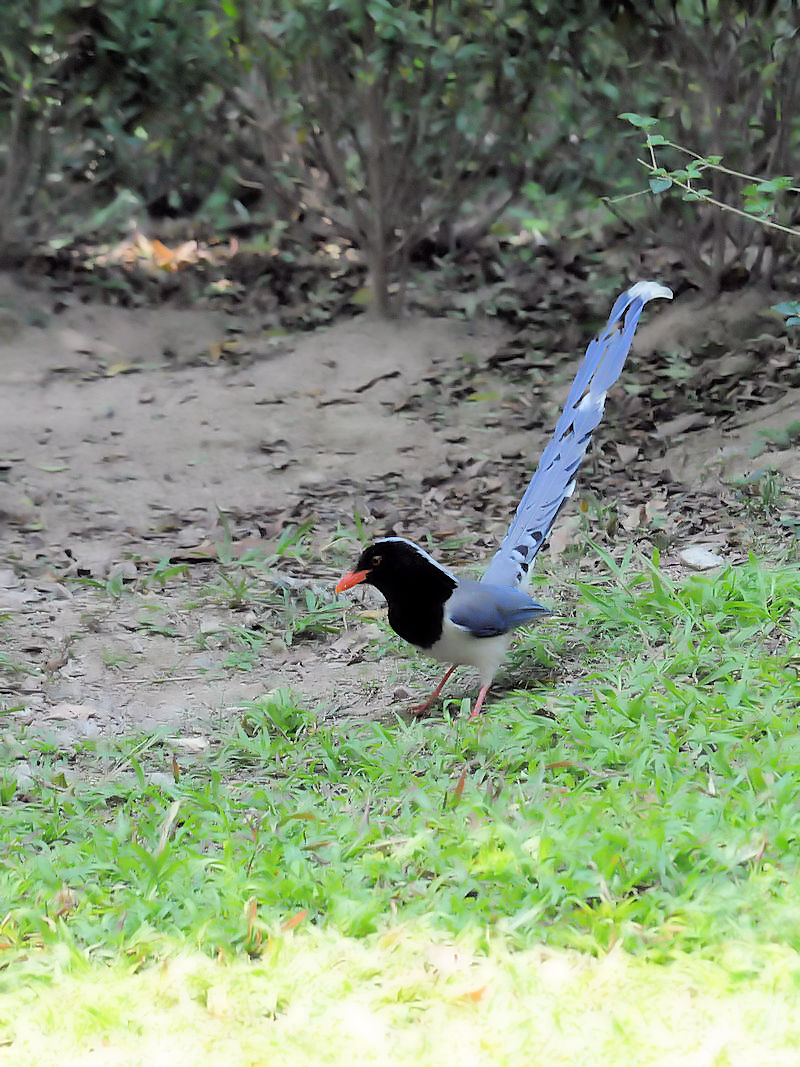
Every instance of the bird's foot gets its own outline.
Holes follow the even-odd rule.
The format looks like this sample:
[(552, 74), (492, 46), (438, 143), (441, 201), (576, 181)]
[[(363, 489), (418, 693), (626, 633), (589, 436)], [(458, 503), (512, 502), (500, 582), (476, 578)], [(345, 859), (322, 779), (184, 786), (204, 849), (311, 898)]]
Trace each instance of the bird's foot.
[(449, 678), (455, 670), (455, 666), (451, 666), (446, 672), (440, 683), (426, 700), (420, 704), (412, 705), (408, 710), (413, 717), (418, 718), (422, 716), (436, 701), (444, 686)]
[(414, 718), (422, 718), (428, 710), (435, 702), (433, 698), (431, 698), (422, 703), (413, 705), (407, 709), (410, 715)]
[(482, 707), (490, 685), (486, 685), (481, 688), (474, 708), (469, 717), (468, 721), (473, 721), (478, 717)]

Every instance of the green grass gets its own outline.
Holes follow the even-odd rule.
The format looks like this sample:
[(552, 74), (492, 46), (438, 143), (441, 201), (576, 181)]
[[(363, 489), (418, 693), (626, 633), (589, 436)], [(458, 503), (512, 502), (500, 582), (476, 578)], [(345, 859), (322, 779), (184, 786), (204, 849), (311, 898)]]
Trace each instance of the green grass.
[[(287, 1062), (336, 1062), (352, 1057), (353, 1026), (391, 1052), (355, 1062), (447, 1062), (448, 1041), (463, 1031), (473, 1062), (521, 1062), (525, 1046), (553, 1050), (541, 1062), (679, 1063), (687, 1049), (706, 1049), (704, 1063), (787, 1062), (800, 1034), (797, 1007), (800, 966), (800, 572), (757, 563), (675, 585), (653, 565), (642, 574), (609, 562), (611, 577), (581, 588), (575, 617), (528, 634), (519, 653), (563, 665), (570, 676), (491, 703), (480, 722), (468, 723), (457, 701), (436, 721), (391, 726), (330, 724), (286, 690), (273, 691), (226, 725), (207, 755), (190, 757), (162, 736), (89, 744), (66, 756), (34, 732), (3, 735), (0, 884), (0, 1027), (13, 1063), (41, 1062), (64, 1023), (58, 1008), (66, 995), (79, 1007), (65, 1031), (73, 1055), (103, 1040), (144, 1050), (163, 1033), (186, 1033), (210, 1055), (253, 1064), (280, 1034)], [(736, 1058), (766, 1039), (767, 1059)], [(337, 1022), (337, 1003), (353, 1001), (353, 1019)], [(763, 1013), (779, 1006), (780, 1025), (765, 1026)], [(438, 966), (456, 948), (463, 963)], [(168, 987), (151, 1017), (144, 1007)], [(233, 1033), (238, 1054), (223, 1052)], [(314, 972), (325, 976), (310, 996)]]

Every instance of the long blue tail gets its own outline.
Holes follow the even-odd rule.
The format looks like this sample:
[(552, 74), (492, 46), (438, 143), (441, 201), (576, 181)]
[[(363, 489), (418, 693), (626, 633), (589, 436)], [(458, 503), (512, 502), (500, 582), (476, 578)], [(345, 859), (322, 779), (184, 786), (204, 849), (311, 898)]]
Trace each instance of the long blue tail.
[(619, 296), (614, 305), (605, 328), (589, 345), (582, 364), (571, 387), (564, 409), (503, 541), (481, 580), (502, 585), (518, 585), (523, 582), (560, 509), (574, 490), (577, 471), (590, 442), (592, 434), (603, 416), (606, 393), (620, 375), (645, 303), (654, 298), (672, 299), (672, 290), (653, 282), (638, 282)]

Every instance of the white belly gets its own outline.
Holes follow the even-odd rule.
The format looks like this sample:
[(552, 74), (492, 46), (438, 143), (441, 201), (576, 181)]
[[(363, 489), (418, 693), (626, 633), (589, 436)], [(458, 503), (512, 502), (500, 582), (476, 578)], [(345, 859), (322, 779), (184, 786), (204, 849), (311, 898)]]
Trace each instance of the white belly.
[(489, 684), (506, 655), (513, 635), (508, 633), (492, 637), (476, 638), (469, 631), (457, 626), (445, 617), (442, 636), (431, 648), (425, 650), (426, 654), (443, 663), (473, 666), (479, 670), (481, 686)]

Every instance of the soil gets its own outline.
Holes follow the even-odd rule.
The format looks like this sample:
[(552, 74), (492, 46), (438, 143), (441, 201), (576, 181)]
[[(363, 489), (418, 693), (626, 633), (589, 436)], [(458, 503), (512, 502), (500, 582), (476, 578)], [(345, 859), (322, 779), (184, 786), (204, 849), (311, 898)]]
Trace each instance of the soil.
[[(368, 646), (377, 626), (343, 607), (333, 632), (287, 643), (280, 619), (258, 592), (330, 603), (332, 586), (350, 549), (337, 537), (362, 522), (368, 533), (392, 532), (440, 543), (449, 565), (471, 565), (487, 558), (500, 537), (550, 431), (583, 349), (524, 360), (506, 358), (514, 339), (501, 323), (425, 317), (385, 324), (362, 314), (309, 334), (263, 331), (258, 316), (164, 306), (132, 309), (92, 304), (6, 274), (0, 277), (0, 516), (5, 548), (0, 566), (0, 700), (7, 713), (67, 745), (79, 738), (163, 727), (184, 735), (204, 735), (271, 688), (288, 687), (329, 716), (389, 717), (433, 677), (411, 660), (371, 656)], [(596, 536), (621, 549), (630, 537), (664, 541), (666, 564), (678, 567), (681, 548), (702, 542), (734, 564), (753, 546), (759, 527), (734, 481), (774, 469), (796, 514), (800, 456), (790, 424), (800, 417), (800, 382), (785, 379), (798, 354), (772, 330), (761, 364), (748, 339), (764, 339), (761, 310), (775, 300), (755, 293), (719, 301), (713, 312), (693, 297), (647, 308), (622, 385), (615, 390), (579, 483)], [(219, 557), (249, 550), (267, 560), (243, 596), (225, 596)], [(714, 345), (714, 375), (703, 362), (701, 400), (688, 404), (685, 378), (675, 385), (675, 352), (705, 352)], [(581, 509), (576, 506), (554, 532), (548, 566), (555, 572), (595, 565), (570, 558)], [(276, 542), (287, 526), (313, 520), (313, 553), (274, 559)], [(235, 660), (231, 632), (258, 628), (267, 638), (256, 666)], [(725, 390), (723, 407), (704, 405), (712, 381)], [(155, 577), (166, 560), (186, 569), (161, 583)], [(789, 522), (780, 544), (797, 532)]]

